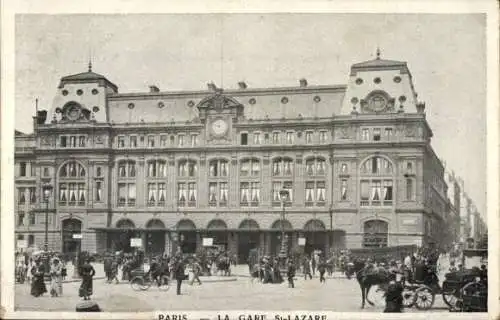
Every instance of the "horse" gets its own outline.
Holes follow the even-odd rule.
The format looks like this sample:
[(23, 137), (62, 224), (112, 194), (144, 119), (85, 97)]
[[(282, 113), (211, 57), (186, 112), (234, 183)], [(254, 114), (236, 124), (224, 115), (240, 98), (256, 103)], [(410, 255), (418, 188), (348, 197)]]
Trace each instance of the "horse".
[(365, 305), (365, 301), (369, 303), (372, 307), (375, 304), (368, 298), (369, 292), (372, 286), (376, 285), (381, 286), (387, 286), (390, 281), (389, 272), (384, 269), (378, 269), (374, 270), (365, 268), (366, 264), (362, 261), (356, 260), (353, 262), (354, 266), (354, 271), (356, 274), (356, 278), (360, 286), (362, 294), (362, 303), (361, 308), (363, 309)]

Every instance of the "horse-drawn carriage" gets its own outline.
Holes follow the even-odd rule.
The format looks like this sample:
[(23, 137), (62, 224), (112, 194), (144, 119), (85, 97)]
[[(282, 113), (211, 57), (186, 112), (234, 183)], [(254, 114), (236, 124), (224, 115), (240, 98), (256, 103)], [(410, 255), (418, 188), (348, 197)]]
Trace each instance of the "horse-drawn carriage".
[[(487, 281), (485, 275), (485, 271), (476, 267), (468, 269), (446, 273), (442, 286), (439, 286), (439, 279), (435, 273), (431, 273), (431, 277), (424, 279), (418, 279), (414, 280), (410, 283), (405, 283), (403, 294), (403, 303), (406, 308), (414, 306), (422, 310), (428, 310), (434, 305), (436, 294), (441, 294), (444, 302), (450, 309), (450, 311), (487, 311)], [(487, 250), (464, 250), (464, 256), (474, 257), (487, 255)]]

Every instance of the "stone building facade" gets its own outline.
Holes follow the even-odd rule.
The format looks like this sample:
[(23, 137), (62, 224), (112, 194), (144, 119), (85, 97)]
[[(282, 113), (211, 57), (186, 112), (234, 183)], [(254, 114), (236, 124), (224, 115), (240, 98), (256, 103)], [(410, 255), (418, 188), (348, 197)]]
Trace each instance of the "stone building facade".
[[(250, 249), (259, 248), (266, 253), (276, 253), (279, 248), (282, 227), (287, 232), (290, 249), (307, 251), (414, 244), (439, 243), (448, 203), (443, 165), (431, 147), (432, 132), (426, 120), (424, 103), (418, 101), (407, 63), (382, 59), (378, 56), (372, 60), (352, 65), (346, 85), (309, 85), (305, 79), (300, 80), (298, 86), (254, 89), (241, 82), (236, 89), (221, 89), (210, 83), (206, 91), (162, 91), (154, 85), (145, 93), (120, 93), (117, 86), (103, 76), (91, 71), (64, 77), (57, 88), (53, 104), (48, 112), (40, 112), (34, 118), (34, 134), (16, 133), (16, 237), (32, 246), (42, 246), (44, 241), (45, 213), (48, 209), (48, 247), (68, 253), (80, 249), (96, 252), (111, 250), (130, 250), (130, 238), (141, 238), (143, 248), (148, 252), (195, 251), (202, 246), (203, 238), (212, 238), (214, 245), (225, 247), (238, 255), (240, 262), (245, 261)], [(52, 191), (45, 201), (43, 189), (51, 185)], [(288, 196), (280, 196), (280, 190), (288, 190)]]

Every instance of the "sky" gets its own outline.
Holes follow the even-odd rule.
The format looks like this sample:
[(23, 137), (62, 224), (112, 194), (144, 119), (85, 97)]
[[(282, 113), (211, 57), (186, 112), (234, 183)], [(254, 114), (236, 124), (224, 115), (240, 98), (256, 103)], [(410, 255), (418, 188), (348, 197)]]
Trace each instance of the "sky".
[(206, 89), (206, 84), (211, 81), (224, 88), (237, 88), (237, 82), (244, 80), (251, 87), (297, 86), (299, 78), (306, 78), (311, 85), (347, 84), (351, 64), (374, 59), (377, 46), (381, 49), (383, 59), (407, 61), (420, 100), (426, 102), (426, 117), (434, 134), (432, 145), (438, 156), (446, 162), (446, 166), (465, 180), (465, 189), (482, 215), (486, 217), (486, 45), (485, 14), (347, 14), (331, 13), (297, 14), (277, 14), (184, 14), (114, 15), (20, 15), (16, 17), (15, 53), (16, 65), (15, 128), (27, 133), (32, 132), (32, 116), (35, 112), (35, 98), (39, 99), (39, 109), (50, 109), (60, 77), (87, 71), (88, 57), (92, 57), (93, 71), (104, 75), (118, 86), (120, 92), (147, 92), (149, 84), (157, 85), (162, 91)]

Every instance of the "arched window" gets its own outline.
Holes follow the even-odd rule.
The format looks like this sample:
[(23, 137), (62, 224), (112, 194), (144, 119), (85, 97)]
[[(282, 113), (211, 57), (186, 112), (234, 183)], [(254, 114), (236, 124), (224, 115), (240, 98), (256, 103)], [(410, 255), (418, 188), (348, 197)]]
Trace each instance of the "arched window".
[(388, 223), (384, 221), (380, 220), (369, 220), (364, 223), (363, 243), (363, 247), (369, 248), (372, 247), (387, 247), (388, 243)]
[(325, 159), (321, 158), (311, 158), (307, 160), (306, 161), (306, 174), (309, 176), (324, 176), (326, 173), (326, 163)]
[(292, 176), (293, 174), (293, 160), (289, 158), (277, 158), (273, 160), (272, 167), (272, 175), (275, 176)]
[(228, 203), (228, 185), (229, 168), (228, 161), (223, 159), (216, 160), (211, 160), (209, 163), (209, 179), (208, 198), (210, 207), (226, 207)]
[(177, 184), (178, 190), (178, 195), (177, 202), (179, 207), (196, 207), (197, 203), (197, 184), (193, 178), (196, 178), (198, 173), (197, 162), (193, 160), (180, 160), (178, 166), (178, 177), (181, 181)]
[(393, 193), (394, 179), (393, 166), (391, 162), (385, 158), (378, 156), (373, 156), (362, 163), (360, 171), (360, 206), (393, 206), (394, 195)]
[(209, 176), (212, 177), (227, 177), (229, 174), (229, 170), (228, 161), (226, 160), (213, 160), (209, 162)]
[(250, 176), (254, 177), (258, 177), (260, 174), (261, 169), (260, 162), (258, 159), (247, 159), (240, 162), (240, 177), (246, 177)]
[(64, 206), (85, 206), (87, 197), (86, 168), (80, 163), (76, 161), (68, 161), (62, 165), (59, 171), (59, 205)]
[(151, 160), (147, 162), (147, 177), (152, 178), (160, 178), (167, 177), (167, 168), (166, 161), (162, 160)]
[(260, 179), (261, 169), (260, 160), (256, 159), (248, 159), (240, 161), (240, 206), (249, 207), (255, 207), (259, 206), (260, 200), (260, 196), (261, 184)]
[(181, 160), (183, 161), (179, 161), (178, 168), (178, 176), (181, 177), (196, 177), (197, 175), (197, 170), (198, 170), (196, 161), (192, 160)]
[(135, 206), (136, 202), (136, 185), (135, 181), (136, 173), (136, 162), (132, 160), (123, 160), (118, 162), (118, 170), (117, 174), (118, 178), (118, 206)]

